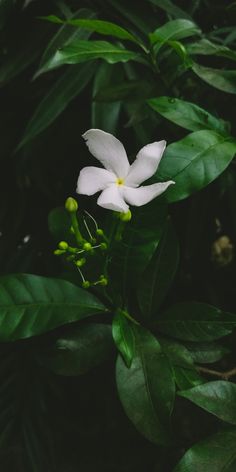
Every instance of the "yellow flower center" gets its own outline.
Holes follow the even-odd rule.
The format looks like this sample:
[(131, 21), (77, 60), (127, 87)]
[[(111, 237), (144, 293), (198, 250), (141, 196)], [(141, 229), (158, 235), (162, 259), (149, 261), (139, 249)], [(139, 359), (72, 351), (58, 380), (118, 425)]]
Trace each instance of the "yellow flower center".
[(124, 185), (124, 179), (122, 178), (117, 178), (116, 183), (118, 186)]

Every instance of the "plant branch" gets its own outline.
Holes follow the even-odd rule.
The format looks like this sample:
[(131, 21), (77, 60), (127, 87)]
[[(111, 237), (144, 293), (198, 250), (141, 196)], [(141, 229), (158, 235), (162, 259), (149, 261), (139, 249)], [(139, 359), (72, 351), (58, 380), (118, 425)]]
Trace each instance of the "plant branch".
[(229, 380), (231, 377), (236, 376), (236, 367), (235, 367), (230, 370), (223, 372), (218, 371), (214, 370), (199, 366), (197, 366), (197, 368), (198, 372), (208, 374), (206, 375), (210, 375), (218, 377), (225, 380)]

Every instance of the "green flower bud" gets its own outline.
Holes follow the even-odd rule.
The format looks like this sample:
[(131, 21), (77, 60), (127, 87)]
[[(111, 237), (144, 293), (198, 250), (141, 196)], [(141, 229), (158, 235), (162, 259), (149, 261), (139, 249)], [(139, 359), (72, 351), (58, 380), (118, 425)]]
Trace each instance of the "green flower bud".
[(90, 287), (90, 282), (85, 280), (84, 282), (83, 280), (82, 287), (86, 289)]
[(107, 245), (105, 242), (103, 242), (100, 244), (100, 248), (103, 250), (106, 250), (108, 246)]
[(92, 250), (92, 246), (89, 242), (85, 242), (83, 245), (83, 249), (86, 251), (91, 251)]
[(61, 255), (65, 253), (65, 251), (61, 249), (57, 249), (54, 251), (54, 255)]
[(70, 262), (70, 261), (74, 261), (74, 260), (76, 256), (74, 255), (70, 255), (65, 259)]
[(104, 231), (102, 229), (98, 228), (96, 231), (96, 234), (99, 236), (103, 236), (104, 235)]
[(103, 286), (107, 286), (108, 282), (108, 279), (103, 275), (101, 275), (99, 279), (99, 284)]
[(119, 213), (119, 217), (121, 221), (125, 222), (129, 222), (131, 219), (132, 218), (132, 214), (130, 210), (129, 210), (125, 213)]
[(80, 258), (82, 259), (78, 259), (75, 263), (77, 267), (81, 267), (86, 263), (86, 259), (84, 258)]
[(65, 241), (60, 241), (58, 245), (59, 249), (66, 250), (68, 249), (68, 243)]
[(77, 211), (78, 209), (78, 205), (77, 201), (73, 198), (72, 197), (68, 197), (65, 203), (65, 207), (67, 211), (73, 213)]

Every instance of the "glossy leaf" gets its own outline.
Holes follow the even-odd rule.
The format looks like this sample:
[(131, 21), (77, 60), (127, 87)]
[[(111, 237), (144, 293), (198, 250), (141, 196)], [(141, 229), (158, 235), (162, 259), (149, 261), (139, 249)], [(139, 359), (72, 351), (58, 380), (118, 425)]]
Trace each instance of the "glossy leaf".
[(236, 316), (227, 312), (223, 312), (219, 309), (207, 304), (194, 302), (183, 302), (173, 306), (160, 316), (157, 322), (157, 326), (160, 331), (175, 338), (188, 341), (198, 342), (215, 340), (227, 335), (230, 334), (236, 325)]
[(34, 138), (54, 122), (56, 119), (64, 110), (74, 98), (82, 92), (91, 79), (96, 69), (96, 63), (90, 63), (82, 65), (78, 64), (68, 68), (64, 74), (58, 79), (48, 93), (39, 104), (27, 126), (23, 137), (18, 147), (18, 149)]
[(19, 274), (6, 276), (0, 278), (0, 341), (9, 341), (31, 337), (51, 330), (59, 326), (83, 319), (96, 314), (106, 311), (105, 307), (95, 296), (84, 290), (66, 281), (27, 274)]
[(167, 358), (161, 351), (160, 345), (152, 334), (140, 327), (133, 326), (133, 330), (135, 338), (135, 354), (130, 368), (128, 368), (121, 357), (118, 358), (116, 370), (116, 374), (118, 393), (123, 406), (127, 415), (141, 434), (151, 441), (157, 444), (162, 444), (168, 441), (169, 422), (174, 400), (175, 390), (171, 367)]
[(204, 81), (215, 88), (220, 90), (224, 92), (235, 94), (236, 92), (236, 70), (232, 70), (216, 69), (208, 67), (205, 67), (196, 63), (192, 64), (192, 69), (195, 74)]
[(173, 368), (175, 381), (177, 386), (179, 390), (190, 389), (197, 386), (205, 383), (205, 381), (203, 377), (201, 377), (199, 373), (195, 369), (187, 367), (183, 367), (178, 365), (174, 365)]
[(159, 97), (157, 98), (149, 99), (147, 102), (151, 107), (153, 109), (166, 119), (182, 127), (191, 131), (195, 131), (207, 129), (214, 130), (223, 135), (228, 134), (228, 123), (222, 120), (217, 118), (195, 104), (190, 102), (185, 101), (180, 99), (168, 97)]
[(137, 43), (137, 39), (128, 31), (118, 25), (111, 22), (101, 20), (93, 19), (73, 19), (64, 21), (53, 15), (48, 16), (42, 18), (54, 23), (61, 24), (65, 23), (74, 26), (90, 30), (91, 31), (105, 35), (113, 36), (120, 39), (127, 40)]
[(116, 313), (113, 319), (112, 328), (112, 332), (113, 338), (117, 347), (121, 354), (127, 366), (130, 367), (134, 356), (135, 348), (135, 339), (131, 323), (125, 316), (121, 310)]
[(211, 472), (234, 472), (236, 465), (236, 429), (232, 429), (219, 432), (212, 436), (196, 444), (187, 451), (177, 466), (175, 467), (173, 472), (201, 472), (208, 470)]
[(158, 340), (164, 353), (166, 354), (170, 361), (173, 366), (174, 366), (184, 367), (190, 369), (194, 369), (194, 365), (193, 360), (191, 354), (185, 346), (171, 339), (158, 336)]
[(178, 394), (183, 397), (191, 401), (198, 406), (222, 420), (232, 424), (236, 424), (236, 385), (231, 382), (219, 380), (220, 381), (212, 381), (188, 390), (179, 392)]
[(168, 221), (165, 226), (160, 242), (156, 251), (141, 277), (140, 284), (139, 283), (137, 294), (141, 310), (145, 318), (150, 318), (156, 314), (167, 293), (175, 275), (177, 269), (179, 258), (179, 248), (178, 243), (174, 229), (170, 221)]
[(125, 62), (138, 59), (138, 53), (128, 50), (124, 48), (105, 41), (92, 41), (78, 40), (73, 42), (69, 45), (57, 50), (54, 56), (49, 60), (45, 66), (45, 70), (50, 70), (60, 66), (64, 64), (76, 64), (86, 62), (92, 60), (98, 59), (102, 59), (106, 61), (111, 64), (119, 62)]
[(224, 137), (213, 131), (202, 130), (190, 134), (181, 140), (168, 146), (163, 159), (160, 164), (157, 175), (158, 179), (163, 181), (170, 180), (174, 180), (175, 184), (167, 192), (167, 199), (172, 202), (184, 199), (195, 192), (206, 186), (218, 177), (222, 173), (232, 160), (236, 152), (236, 140), (229, 137)]
[(226, 46), (214, 43), (205, 38), (204, 38), (199, 41), (192, 43), (188, 44), (186, 47), (188, 54), (193, 55), (212, 55), (216, 56), (225, 57), (232, 60), (236, 61), (236, 52)]
[(152, 33), (149, 35), (151, 42), (154, 46), (155, 53), (157, 53), (164, 44), (171, 40), (177, 40), (182, 39), (199, 34), (201, 32), (197, 25), (191, 21), (186, 19), (176, 19), (169, 22), (158, 28)]
[(210, 343), (185, 343), (185, 345), (190, 352), (192, 358), (195, 363), (200, 363), (205, 364), (214, 363), (222, 359), (229, 351), (227, 348), (218, 344), (212, 342)]
[(74, 376), (83, 374), (96, 367), (110, 358), (114, 351), (114, 346), (112, 338), (110, 325), (102, 324), (90, 323), (79, 326), (75, 326), (64, 334), (61, 338), (57, 339), (55, 345), (45, 353), (42, 350), (42, 355), (39, 355), (39, 360), (48, 368), (58, 375), (69, 376)]

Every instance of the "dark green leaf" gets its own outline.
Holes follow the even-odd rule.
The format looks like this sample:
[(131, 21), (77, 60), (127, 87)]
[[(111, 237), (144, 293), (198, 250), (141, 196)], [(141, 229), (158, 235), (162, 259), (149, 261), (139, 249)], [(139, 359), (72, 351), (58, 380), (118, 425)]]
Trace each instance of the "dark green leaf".
[(177, 40), (186, 38), (201, 33), (200, 29), (198, 28), (196, 24), (189, 20), (185, 19), (176, 19), (169, 22), (158, 28), (152, 33), (149, 35), (151, 42), (154, 46), (154, 50), (156, 54), (164, 44), (171, 40)]
[(61, 325), (67, 324), (106, 311), (105, 307), (95, 296), (84, 290), (66, 281), (27, 274), (20, 274), (0, 277), (0, 341), (11, 341), (29, 337), (49, 331)]
[(230, 334), (236, 325), (236, 316), (232, 314), (224, 312), (219, 309), (207, 304), (194, 302), (184, 302), (175, 305), (168, 309), (157, 321), (157, 326), (160, 331), (175, 338), (188, 341), (198, 342), (215, 340), (227, 335)]
[(130, 367), (134, 356), (135, 348), (135, 339), (132, 327), (130, 323), (124, 314), (120, 309), (116, 314), (113, 319), (112, 328), (112, 332), (113, 338), (118, 349), (122, 355), (127, 366)]
[(171, 186), (167, 193), (167, 197), (170, 202), (178, 201), (185, 198), (209, 184), (221, 174), (229, 164), (235, 155), (236, 149), (236, 141), (232, 138), (222, 136), (213, 131), (201, 130), (190, 134), (181, 140), (168, 146), (163, 159), (162, 159), (158, 170), (157, 177), (162, 181), (171, 180), (175, 181), (175, 185)]
[(212, 381), (185, 391), (182, 391), (177, 394), (191, 401), (195, 404), (222, 420), (232, 424), (236, 424), (236, 385), (231, 382), (219, 380), (220, 381)]
[(68, 242), (68, 239), (71, 238), (72, 234), (70, 231), (71, 223), (71, 219), (69, 214), (64, 207), (57, 207), (50, 212), (48, 218), (48, 222), (49, 230), (52, 235), (57, 243), (63, 240)]
[(216, 69), (208, 67), (205, 67), (196, 63), (192, 64), (192, 69), (197, 76), (210, 85), (222, 91), (229, 93), (236, 94), (236, 70), (232, 70)]
[(159, 245), (153, 257), (142, 275), (138, 289), (137, 294), (141, 310), (145, 318), (150, 318), (156, 314), (167, 293), (175, 275), (179, 259), (179, 246), (173, 226), (169, 220), (165, 226)]
[(160, 97), (156, 98), (150, 99), (147, 102), (151, 107), (161, 115), (170, 121), (184, 128), (192, 131), (196, 131), (206, 129), (214, 130), (218, 132), (223, 135), (228, 134), (228, 123), (222, 120), (215, 117), (205, 110), (201, 108), (193, 103), (178, 99), (169, 97)]
[(166, 354), (170, 361), (173, 366), (176, 366), (185, 367), (189, 369), (194, 369), (194, 365), (193, 360), (191, 354), (185, 346), (177, 342), (167, 338), (158, 337), (158, 340), (164, 353)]
[(218, 361), (222, 359), (229, 351), (226, 347), (220, 345), (212, 342), (213, 343), (189, 343), (185, 344), (185, 345), (190, 352), (193, 360), (196, 363), (213, 363)]
[(209, 470), (209, 472), (234, 472), (236, 468), (236, 429), (232, 429), (230, 430), (226, 430), (218, 433), (196, 444), (186, 452), (184, 456), (175, 468), (173, 472), (204, 472), (205, 470)]
[(55, 120), (64, 110), (75, 97), (81, 93), (91, 79), (96, 69), (96, 63), (89, 63), (82, 65), (78, 64), (68, 68), (66, 71), (52, 87), (36, 109), (31, 119), (28, 124), (23, 137), (18, 147), (18, 149), (34, 138), (45, 129), (52, 124)]
[(120, 39), (127, 40), (137, 43), (137, 39), (133, 35), (123, 28), (111, 22), (101, 20), (77, 19), (73, 19), (64, 21), (53, 15), (48, 16), (42, 18), (54, 23), (61, 24), (65, 23), (73, 26), (77, 26), (95, 32), (105, 35), (113, 36)]
[(151, 3), (157, 6), (161, 9), (165, 11), (167, 13), (176, 18), (184, 18), (191, 19), (190, 15), (182, 9), (180, 8), (176, 5), (170, 0), (149, 0)]
[(116, 373), (118, 391), (120, 399), (127, 415), (134, 424), (141, 434), (151, 441), (157, 444), (164, 444), (168, 439), (169, 421), (173, 406), (175, 390), (172, 372), (168, 359), (161, 351), (160, 345), (153, 335), (142, 328), (133, 325), (133, 329), (135, 340), (135, 354), (130, 368), (128, 368), (121, 357), (118, 358)]
[(213, 55), (227, 58), (235, 61), (236, 59), (236, 52), (229, 48), (225, 46), (218, 44), (213, 43), (205, 38), (197, 42), (192, 43), (187, 45), (186, 47), (188, 54), (193, 55)]
[(68, 46), (64, 47), (56, 52), (54, 56), (49, 60), (45, 66), (45, 71), (53, 69), (64, 64), (75, 64), (97, 59), (103, 59), (109, 63), (112, 64), (119, 62), (126, 62), (132, 60), (137, 60), (140, 56), (135, 52), (125, 49), (124, 48), (105, 41), (90, 41), (78, 40), (73, 42)]
[(188, 389), (204, 383), (205, 381), (199, 374), (196, 370), (175, 365), (173, 368), (174, 372), (174, 376), (176, 384), (180, 390)]
[(53, 347), (46, 352), (46, 354), (39, 355), (39, 360), (43, 361), (46, 367), (50, 368), (55, 374), (66, 376), (74, 376), (83, 374), (107, 360), (109, 359), (114, 350), (114, 346), (111, 333), (111, 326), (104, 324), (89, 323), (85, 325), (73, 327), (62, 337), (58, 339)]

